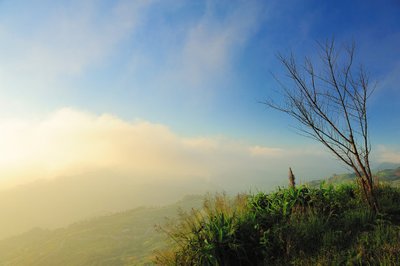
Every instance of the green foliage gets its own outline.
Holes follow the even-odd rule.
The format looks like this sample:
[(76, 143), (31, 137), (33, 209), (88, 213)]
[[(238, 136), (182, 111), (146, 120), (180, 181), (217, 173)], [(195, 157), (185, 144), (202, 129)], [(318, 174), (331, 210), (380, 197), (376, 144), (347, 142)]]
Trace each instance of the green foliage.
[[(203, 196), (188, 197), (176, 204), (162, 207), (142, 208), (88, 220), (55, 230), (36, 229), (22, 235), (0, 241), (0, 265), (151, 265), (151, 257), (160, 265), (329, 265), (400, 265), (400, 188), (381, 184), (376, 191), (382, 213), (374, 215), (367, 211), (357, 187), (351, 183), (333, 185), (330, 181), (314, 187), (300, 186), (293, 189), (279, 189), (272, 193), (260, 193), (232, 198), (224, 194), (209, 198), (203, 203)], [(165, 234), (155, 231), (154, 224), (165, 224), (165, 217), (170, 217), (169, 225), (162, 227), (169, 237), (165, 242)], [(389, 178), (394, 181), (388, 170), (383, 170), (385, 176), (378, 180), (385, 182)], [(176, 215), (178, 206), (181, 210), (180, 215)], [(157, 249), (162, 251), (151, 254)]]
[(377, 195), (383, 212), (377, 215), (369, 211), (357, 186), (352, 183), (344, 183), (336, 186), (323, 184), (318, 188), (303, 186), (294, 188), (280, 189), (271, 194), (261, 193), (253, 195), (241, 195), (233, 200), (224, 195), (218, 195), (213, 199), (208, 199), (202, 209), (181, 213), (180, 220), (163, 228), (169, 237), (172, 248), (157, 253), (156, 263), (163, 265), (296, 265), (325, 264), (329, 265), (344, 264), (392, 264), (400, 261), (400, 231), (399, 227), (400, 207), (400, 190), (389, 186), (382, 186), (377, 189)]
[(237, 238), (238, 224), (244, 224), (242, 220), (245, 216), (247, 208), (247, 197), (243, 195), (238, 195), (234, 200), (230, 200), (225, 194), (218, 195), (213, 199), (207, 199), (204, 204), (203, 208), (199, 210), (192, 209), (190, 213), (184, 212), (180, 213), (180, 223), (171, 222), (167, 227), (169, 229), (163, 229), (173, 241), (178, 245), (174, 252), (169, 251), (159, 252), (157, 255), (162, 265), (211, 265), (232, 264), (236, 262), (236, 256), (247, 255), (243, 249), (246, 244)]

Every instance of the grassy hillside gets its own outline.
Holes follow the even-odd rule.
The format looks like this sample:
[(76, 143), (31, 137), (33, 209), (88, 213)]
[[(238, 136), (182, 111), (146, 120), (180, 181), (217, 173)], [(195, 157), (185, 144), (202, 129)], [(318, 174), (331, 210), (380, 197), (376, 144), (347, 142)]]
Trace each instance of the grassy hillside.
[(178, 209), (187, 210), (193, 207), (200, 207), (203, 197), (199, 196), (189, 196), (177, 203), (163, 207), (139, 208), (129, 211), (96, 218), (74, 224), (65, 228), (54, 230), (35, 229), (21, 235), (0, 241), (0, 265), (42, 266), (49, 265), (139, 265), (145, 262), (155, 249), (165, 247), (165, 236), (156, 231), (154, 225), (165, 223), (165, 217), (176, 217)]
[(376, 193), (380, 207), (380, 213), (376, 214), (370, 211), (356, 185), (350, 183), (335, 186), (331, 185), (324, 185), (318, 188), (303, 186), (279, 190), (273, 193), (260, 193), (253, 195), (242, 195), (233, 200), (226, 197), (217, 196), (214, 200), (209, 200), (203, 209), (183, 214), (179, 222), (166, 228), (170, 237), (170, 244), (167, 249), (159, 253), (156, 261), (161, 265), (400, 265), (400, 189), (385, 185), (378, 187)]
[[(230, 242), (240, 224), (242, 237), (246, 236), (246, 247), (256, 251), (261, 249), (253, 242), (274, 247), (272, 253), (278, 254), (288, 252), (301, 242), (302, 237), (310, 243), (317, 243), (321, 246), (344, 242), (352, 243), (343, 249), (344, 254), (334, 253), (345, 258), (356, 258), (360, 247), (366, 241), (378, 241), (376, 245), (388, 242), (386, 249), (392, 248), (396, 250), (400, 247), (389, 243), (393, 238), (393, 232), (398, 232), (398, 212), (400, 201), (393, 205), (393, 197), (399, 191), (388, 188), (381, 193), (383, 206), (387, 210), (384, 218), (390, 217), (389, 224), (379, 224), (379, 220), (358, 208), (355, 201), (360, 199), (349, 197), (357, 195), (356, 191), (348, 192), (354, 189), (345, 184), (355, 180), (353, 175), (336, 175), (326, 180), (325, 188), (320, 188), (321, 181), (316, 182), (306, 190), (290, 194), (285, 188), (268, 194), (243, 195), (233, 202), (225, 196), (215, 200), (205, 201), (205, 207), (200, 211), (187, 212), (180, 217), (180, 221), (189, 221), (185, 226), (179, 223), (172, 223), (166, 227), (167, 232), (172, 228), (180, 230), (200, 230), (187, 225), (199, 223), (204, 227), (211, 218), (220, 224), (207, 224), (214, 225), (209, 237), (218, 236), (224, 244), (239, 248), (237, 242)], [(150, 261), (154, 250), (165, 250), (162, 254), (166, 258), (172, 258), (175, 250), (166, 248), (175, 245), (165, 241), (165, 235), (156, 231), (154, 225), (166, 223), (165, 217), (176, 218), (179, 208), (187, 210), (203, 207), (203, 196), (190, 196), (177, 203), (162, 207), (143, 207), (128, 211), (86, 220), (60, 229), (46, 230), (37, 228), (21, 235), (0, 241), (0, 265), (140, 265)], [(380, 181), (389, 183), (395, 186), (400, 184), (400, 168), (381, 170), (376, 173)], [(314, 200), (313, 206), (319, 206), (324, 208), (321, 216), (318, 208), (314, 210), (318, 217), (308, 214), (303, 217), (292, 216), (292, 213), (302, 214), (310, 199)], [(315, 261), (308, 261), (303, 258), (300, 262), (317, 262), (331, 257), (322, 253), (306, 253), (316, 247), (312, 246), (302, 252)], [(273, 219), (264, 210), (268, 201), (274, 202), (275, 206)], [(292, 241), (287, 242), (286, 230), (290, 230)], [(329, 184), (343, 184), (336, 188), (326, 189)], [(279, 246), (283, 243), (291, 243), (293, 248)], [(291, 223), (302, 225), (298, 228), (291, 228)], [(273, 238), (284, 242), (265, 242)], [(382, 237), (380, 230), (386, 230), (387, 235)], [(325, 244), (318, 243), (319, 239), (325, 239)], [(327, 235), (318, 235), (323, 232), (331, 232)], [(367, 240), (376, 237), (382, 240)], [(296, 205), (299, 200), (304, 205)], [(264, 223), (259, 223), (257, 219), (262, 219)], [(271, 223), (267, 229), (265, 222)], [(348, 232), (341, 230), (347, 226)], [(280, 227), (283, 223), (286, 227)], [(206, 248), (212, 248), (211, 244)], [(311, 234), (308, 230), (313, 230)], [(317, 234), (318, 239), (314, 239)]]

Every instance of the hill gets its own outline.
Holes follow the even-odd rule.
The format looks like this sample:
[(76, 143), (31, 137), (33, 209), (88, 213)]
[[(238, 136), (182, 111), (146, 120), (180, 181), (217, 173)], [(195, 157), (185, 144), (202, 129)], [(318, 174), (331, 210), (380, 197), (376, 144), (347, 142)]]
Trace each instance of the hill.
[(129, 210), (142, 206), (163, 205), (175, 203), (187, 194), (203, 194), (213, 188), (202, 183), (197, 183), (188, 178), (178, 184), (167, 180), (156, 183), (149, 181), (144, 177), (134, 177), (120, 173), (103, 171), (105, 172), (94, 172), (73, 176), (59, 177), (48, 180), (43, 179), (11, 188), (0, 190), (0, 209), (2, 213), (0, 221), (0, 239), (23, 233), (35, 227), (53, 229), (66, 226), (77, 221), (83, 220), (102, 215)]
[(176, 217), (178, 209), (187, 210), (193, 207), (199, 208), (203, 201), (203, 196), (188, 196), (174, 204), (162, 207), (142, 207), (132, 210), (95, 218), (73, 224), (67, 227), (53, 230), (46, 230), (37, 228), (23, 234), (0, 241), (0, 265), (11, 265), (15, 266), (36, 265), (40, 266), (51, 265), (138, 265), (146, 262), (153, 250), (165, 246), (165, 236), (155, 230), (155, 225), (166, 223), (166, 217)]
[[(400, 167), (396, 167), (398, 168), (388, 169), (379, 169), (374, 171), (374, 175), (379, 182), (382, 182), (387, 183), (393, 186), (400, 186)], [(330, 184), (340, 184), (344, 183), (353, 182), (357, 176), (353, 173), (346, 173), (344, 174), (335, 174), (330, 177), (326, 179), (315, 180), (308, 183), (312, 186), (318, 186), (323, 182)]]
[[(202, 207), (204, 196), (187, 196), (179, 202), (163, 206), (141, 207), (126, 211), (91, 218), (57, 229), (44, 229), (36, 228), (20, 235), (0, 240), (0, 265), (105, 265), (138, 265), (147, 263), (155, 249), (161, 249), (166, 246), (165, 236), (155, 230), (154, 225), (166, 223), (166, 217), (177, 218), (178, 209), (186, 210)], [(375, 173), (379, 180), (398, 186), (400, 181), (400, 168), (380, 170)], [(349, 174), (333, 175), (324, 181), (329, 184), (339, 184), (348, 183), (354, 180), (354, 175)], [(314, 187), (320, 186), (323, 180), (311, 182)]]

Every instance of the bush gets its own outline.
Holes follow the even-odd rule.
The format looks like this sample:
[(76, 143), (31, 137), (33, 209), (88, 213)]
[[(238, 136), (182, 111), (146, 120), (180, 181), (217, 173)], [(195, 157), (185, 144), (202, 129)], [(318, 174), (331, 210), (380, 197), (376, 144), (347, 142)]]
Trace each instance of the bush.
[(156, 263), (163, 265), (271, 265), (294, 264), (303, 265), (335, 262), (339, 264), (350, 262), (359, 263), (394, 262), (399, 260), (399, 244), (400, 237), (398, 224), (392, 224), (398, 222), (400, 190), (385, 186), (379, 188), (377, 195), (385, 213), (374, 215), (365, 204), (356, 184), (344, 184), (337, 186), (322, 185), (318, 188), (303, 187), (280, 189), (271, 194), (261, 193), (253, 195), (240, 195), (232, 199), (223, 194), (205, 200), (204, 207), (200, 210), (193, 210), (188, 213), (181, 213), (179, 220), (161, 229), (168, 234), (172, 249), (157, 252)]

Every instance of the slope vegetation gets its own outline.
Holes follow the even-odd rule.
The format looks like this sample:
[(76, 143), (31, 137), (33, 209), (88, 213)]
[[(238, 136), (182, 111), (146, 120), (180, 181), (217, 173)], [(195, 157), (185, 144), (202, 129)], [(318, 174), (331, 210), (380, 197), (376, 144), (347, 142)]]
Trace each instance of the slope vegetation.
[(0, 241), (0, 265), (36, 265), (40, 266), (51, 265), (138, 265), (148, 262), (154, 249), (165, 247), (165, 237), (156, 230), (154, 225), (166, 223), (166, 217), (176, 217), (178, 209), (187, 210), (193, 207), (200, 207), (203, 197), (199, 196), (187, 196), (181, 202), (163, 207), (143, 207), (128, 211), (92, 219), (73, 224), (65, 228), (53, 230), (34, 229), (21, 235)]
[[(324, 185), (321, 181), (293, 190), (281, 189), (272, 193), (246, 194), (233, 199), (225, 195), (209, 198), (203, 202), (204, 196), (189, 196), (176, 203), (162, 207), (145, 207), (85, 220), (63, 228), (48, 230), (37, 228), (20, 235), (0, 241), (0, 265), (141, 265), (155, 260), (155, 253), (160, 264), (184, 264), (201, 259), (206, 264), (224, 264), (224, 261), (236, 260), (238, 255), (245, 266), (249, 263), (267, 264), (292, 263), (298, 264), (323, 263), (333, 261), (339, 263), (352, 262), (356, 263), (368, 261), (393, 263), (399, 257), (394, 254), (400, 254), (399, 240), (400, 202), (400, 191), (395, 188), (400, 183), (400, 168), (381, 170), (376, 173), (380, 182), (391, 185), (382, 185), (379, 196), (383, 212), (380, 216), (374, 216), (368, 213), (353, 183), (354, 177), (350, 175), (336, 175), (326, 180)], [(166, 224), (166, 217), (172, 218), (163, 228), (167, 235), (156, 230), (154, 226)], [(180, 251), (177, 247), (177, 242), (186, 248)], [(174, 241), (166, 240), (166, 236), (174, 236)], [(377, 254), (384, 254), (387, 258), (377, 257)], [(372, 247), (365, 251), (364, 246)], [(178, 209), (184, 210), (178, 215)]]
[(155, 261), (161, 265), (400, 265), (400, 189), (386, 185), (377, 186), (376, 194), (381, 208), (378, 214), (370, 211), (355, 183), (336, 185), (323, 185), (317, 188), (302, 186), (294, 188), (280, 189), (272, 194), (260, 193), (253, 195), (241, 195), (232, 200), (224, 196), (219, 196), (206, 202), (203, 209), (193, 211), (182, 215), (179, 223), (166, 227), (170, 240), (169, 248), (158, 253)]

